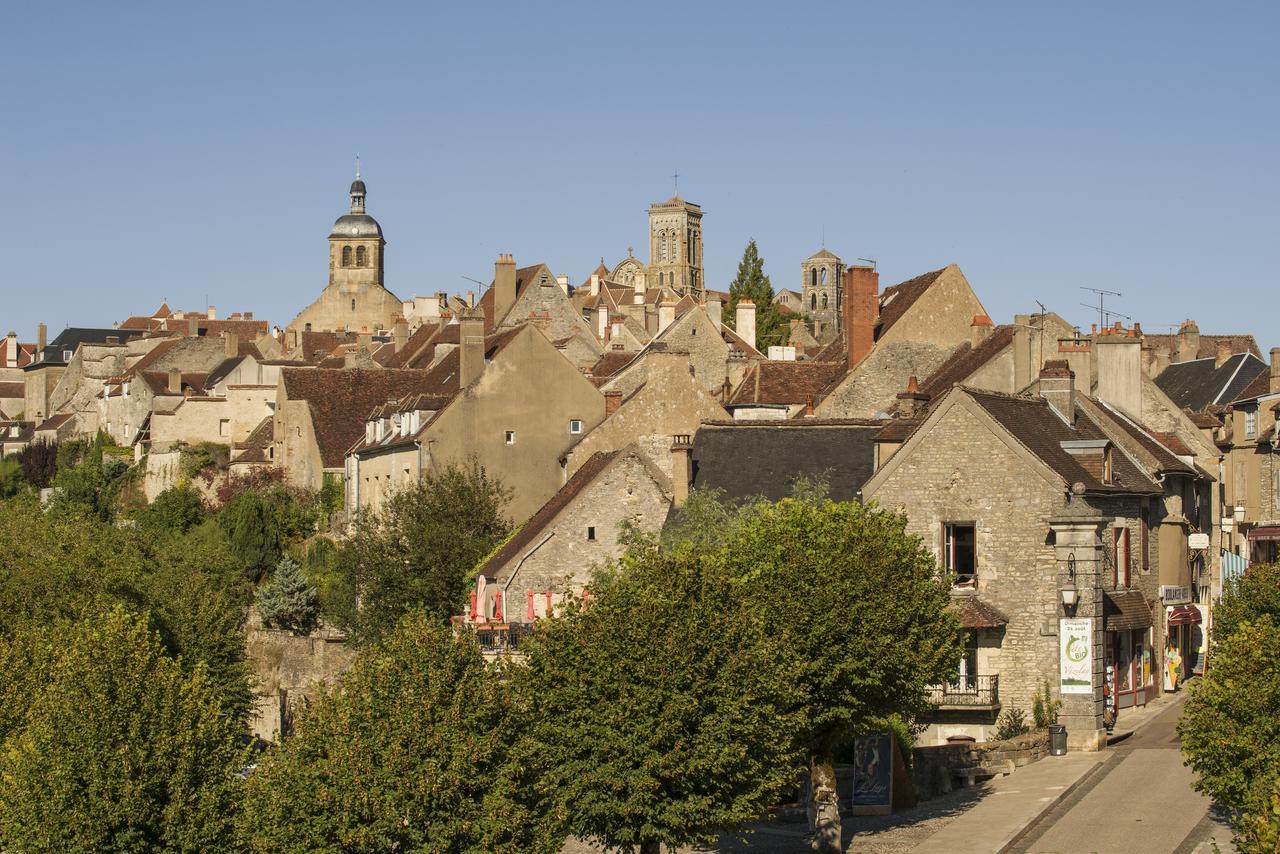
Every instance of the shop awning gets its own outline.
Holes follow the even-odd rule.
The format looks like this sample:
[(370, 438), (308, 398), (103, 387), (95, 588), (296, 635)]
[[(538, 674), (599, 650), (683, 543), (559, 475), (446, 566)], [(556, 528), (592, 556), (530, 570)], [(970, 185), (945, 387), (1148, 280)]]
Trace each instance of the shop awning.
[(1280, 526), (1263, 526), (1250, 529), (1247, 533), (1247, 538), (1252, 541), (1280, 541)]
[(1167, 617), (1167, 624), (1171, 626), (1198, 624), (1203, 620), (1200, 611), (1192, 605), (1182, 605), (1171, 608)]
[(1104, 591), (1103, 596), (1104, 630), (1109, 632), (1135, 630), (1150, 628), (1153, 624), (1151, 609), (1142, 594), (1137, 591), (1120, 591), (1108, 592)]

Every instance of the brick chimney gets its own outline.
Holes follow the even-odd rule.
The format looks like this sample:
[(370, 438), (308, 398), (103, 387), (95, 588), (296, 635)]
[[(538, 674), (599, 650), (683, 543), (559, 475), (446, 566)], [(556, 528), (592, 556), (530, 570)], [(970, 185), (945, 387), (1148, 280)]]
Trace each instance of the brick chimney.
[(1280, 392), (1280, 347), (1273, 347), (1270, 351), (1270, 360), (1269, 390), (1272, 394)]
[(971, 332), (970, 341), (971, 347), (976, 348), (989, 337), (993, 329), (993, 323), (990, 317), (984, 313), (979, 315), (975, 315), (971, 323)]
[(605, 402), (605, 416), (607, 417), (617, 411), (621, 404), (623, 395), (621, 391), (613, 390), (604, 392)]
[(394, 352), (399, 352), (406, 346), (409, 335), (408, 326), (408, 322), (404, 317), (400, 317), (394, 325), (393, 339), (394, 345)]
[[(657, 332), (660, 334), (674, 322), (676, 304), (670, 295), (664, 296), (658, 307), (658, 327)], [(752, 336), (754, 339), (754, 306), (751, 313), (751, 320)], [(741, 307), (739, 310), (741, 318)]]
[(19, 346), (16, 331), (11, 331), (7, 333), (6, 346), (6, 367), (12, 368), (16, 368), (18, 364), (18, 356)]
[(717, 297), (706, 300), (706, 311), (718, 333), (722, 324), (723, 308), (722, 301)]
[(509, 253), (500, 253), (495, 263), (494, 287), (494, 323), (496, 327), (506, 316), (516, 299), (516, 269), (513, 255)]
[(1194, 320), (1187, 320), (1180, 327), (1177, 338), (1175, 362), (1183, 362), (1193, 360), (1198, 358), (1200, 339), (1200, 332)]
[(736, 323), (735, 330), (738, 335), (754, 348), (756, 344), (756, 308), (753, 301), (749, 299), (740, 299), (736, 307)]
[(485, 349), (484, 328), (484, 315), (479, 311), (472, 310), (462, 313), (459, 320), (459, 387), (464, 390), (483, 373)]
[(1233, 356), (1232, 347), (1232, 342), (1229, 338), (1223, 337), (1216, 340), (1216, 351), (1215, 366), (1220, 367), (1228, 361)]
[(171, 368), (168, 372), (168, 392), (171, 394), (181, 394), (181, 371), (176, 368)]
[(1047, 360), (1039, 375), (1040, 395), (1070, 424), (1074, 424), (1075, 412), (1075, 375), (1070, 369), (1066, 360)]
[(234, 332), (224, 332), (223, 338), (224, 340), (224, 358), (234, 358), (238, 355), (239, 349), (239, 341), (238, 334)]
[(874, 343), (874, 329), (879, 316), (878, 283), (878, 272), (871, 267), (851, 266), (844, 271), (843, 283), (844, 293), (844, 325), (846, 336), (848, 367), (852, 368), (868, 355)]
[(37, 324), (37, 343), (36, 341), (37, 350), (42, 351), (47, 345), (47, 327), (45, 323), (41, 322)]
[(691, 475), (691, 437), (687, 435), (673, 435), (672, 457), (673, 504), (677, 508), (683, 507), (688, 498)]

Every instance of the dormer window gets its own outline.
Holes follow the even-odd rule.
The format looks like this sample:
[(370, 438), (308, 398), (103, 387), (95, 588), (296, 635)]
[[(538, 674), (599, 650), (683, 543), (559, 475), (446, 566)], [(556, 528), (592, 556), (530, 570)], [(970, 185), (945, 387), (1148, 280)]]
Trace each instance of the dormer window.
[(1113, 483), (1114, 479), (1113, 458), (1113, 447), (1107, 446), (1104, 451), (1103, 460), (1103, 482), (1109, 484)]
[(73, 357), (73, 350), (63, 350), (63, 361), (70, 361)]

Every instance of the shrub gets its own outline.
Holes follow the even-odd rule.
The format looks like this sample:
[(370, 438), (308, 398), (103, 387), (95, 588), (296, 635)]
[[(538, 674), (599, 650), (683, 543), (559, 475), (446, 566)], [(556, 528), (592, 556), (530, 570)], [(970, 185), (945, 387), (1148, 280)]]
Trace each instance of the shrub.
[(1030, 729), (1026, 722), (1026, 711), (1016, 707), (1011, 707), (1003, 712), (997, 720), (995, 738), (997, 740), (1004, 740), (1014, 738), (1029, 733)]
[(24, 478), (34, 486), (41, 489), (50, 486), (56, 473), (59, 455), (58, 443), (32, 442), (16, 455), (22, 470)]
[(1032, 713), (1035, 729), (1043, 729), (1058, 723), (1059, 711), (1062, 704), (1060, 699), (1054, 697), (1047, 677), (1037, 689), (1033, 699)]

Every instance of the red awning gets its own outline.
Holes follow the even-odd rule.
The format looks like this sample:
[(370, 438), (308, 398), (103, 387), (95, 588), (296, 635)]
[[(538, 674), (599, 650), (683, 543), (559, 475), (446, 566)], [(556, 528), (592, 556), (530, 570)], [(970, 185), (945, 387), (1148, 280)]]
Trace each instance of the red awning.
[(1184, 605), (1175, 607), (1168, 613), (1167, 624), (1171, 626), (1197, 624), (1201, 623), (1202, 619), (1200, 611), (1192, 605)]
[(1248, 540), (1280, 541), (1280, 526), (1264, 526), (1252, 528), (1248, 531), (1247, 536)]

